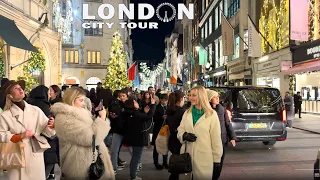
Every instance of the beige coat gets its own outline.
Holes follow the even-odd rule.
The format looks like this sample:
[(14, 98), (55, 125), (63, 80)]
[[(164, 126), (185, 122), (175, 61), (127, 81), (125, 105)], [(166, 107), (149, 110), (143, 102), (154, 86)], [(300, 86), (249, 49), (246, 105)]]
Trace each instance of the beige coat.
[[(47, 126), (48, 122), (48, 119), (41, 109), (35, 106), (30, 105), (25, 102), (25, 108), (23, 112), (18, 106), (14, 105), (8, 110), (1, 113), (0, 118), (0, 142), (9, 142), (11, 138), (14, 134), (19, 134), (25, 131), (21, 124), (17, 121), (15, 117), (18, 117), (18, 121), (20, 121), (27, 129), (32, 131), (37, 135), (44, 134), (49, 137), (55, 135), (55, 131), (51, 129)], [(8, 170), (8, 174), (9, 180), (45, 180), (45, 169), (43, 153), (33, 153), (31, 144), (29, 139), (22, 139), (25, 144), (25, 151), (26, 167), (21, 169)]]
[(88, 110), (71, 106), (66, 104), (60, 103), (56, 103), (51, 107), (51, 111), (55, 114), (55, 127), (59, 140), (60, 146), (60, 150), (61, 170), (63, 175), (63, 179), (76, 179), (78, 180), (87, 179), (89, 166), (92, 162), (93, 158), (92, 153), (92, 136), (95, 135), (96, 137), (96, 145), (99, 145), (102, 158), (104, 162), (105, 168), (105, 175), (100, 179), (107, 180), (111, 180), (115, 179), (115, 177), (108, 150), (104, 143), (104, 140), (108, 133), (110, 129), (110, 125), (109, 120), (105, 120), (98, 118), (93, 121), (91, 114)]
[[(213, 172), (213, 166), (214, 162), (220, 163), (221, 158), (223, 151), (222, 143), (221, 141), (220, 124), (216, 111), (210, 116), (206, 118), (204, 114), (193, 127), (193, 123), (192, 112), (186, 111), (183, 116), (179, 127), (178, 128), (178, 138), (182, 144), (180, 152), (183, 153), (185, 152), (185, 146), (187, 143), (187, 151), (190, 155), (192, 160), (192, 166), (193, 170), (192, 172), (193, 176), (193, 180), (211, 180)], [(196, 141), (192, 143), (183, 141), (183, 137), (182, 137), (185, 132), (194, 133), (197, 137)]]

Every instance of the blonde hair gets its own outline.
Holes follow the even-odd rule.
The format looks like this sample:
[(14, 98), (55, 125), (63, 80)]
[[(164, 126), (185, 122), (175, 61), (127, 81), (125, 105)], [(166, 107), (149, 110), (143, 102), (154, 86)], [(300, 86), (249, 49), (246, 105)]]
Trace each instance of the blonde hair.
[[(190, 94), (191, 92), (191, 91), (195, 91), (197, 95), (198, 99), (198, 102), (201, 108), (203, 108), (205, 113), (205, 117), (208, 117), (212, 115), (214, 111), (211, 106), (208, 99), (207, 94), (207, 93), (206, 89), (202, 86), (197, 86), (190, 89)], [(188, 113), (191, 112), (192, 106), (187, 110)]]
[(5, 105), (3, 111), (9, 110), (13, 104), (13, 103), (9, 98), (8, 96), (9, 94), (4, 98), (6, 98)]
[(86, 96), (86, 92), (82, 89), (77, 87), (71, 87), (73, 88), (69, 88), (64, 92), (63, 99), (63, 103), (67, 104), (71, 106), (75, 106), (74, 105), (75, 100), (81, 96)]

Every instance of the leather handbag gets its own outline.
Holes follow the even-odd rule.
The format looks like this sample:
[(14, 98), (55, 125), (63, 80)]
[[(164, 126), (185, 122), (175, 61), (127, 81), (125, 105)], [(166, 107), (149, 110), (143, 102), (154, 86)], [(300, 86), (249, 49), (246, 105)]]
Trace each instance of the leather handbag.
[[(93, 135), (92, 140), (92, 147), (93, 157), (93, 161), (89, 168), (89, 179), (96, 180), (101, 178), (105, 172), (105, 168), (104, 163), (100, 156), (99, 147), (95, 145), (95, 135)], [(96, 161), (95, 158), (95, 153), (96, 149), (98, 155)]]
[(188, 141), (187, 143), (186, 141), (185, 146), (185, 152), (182, 154), (176, 155), (178, 154), (172, 154), (169, 160), (169, 166), (168, 171), (173, 174), (183, 174), (192, 172), (192, 163), (190, 154), (186, 151)]

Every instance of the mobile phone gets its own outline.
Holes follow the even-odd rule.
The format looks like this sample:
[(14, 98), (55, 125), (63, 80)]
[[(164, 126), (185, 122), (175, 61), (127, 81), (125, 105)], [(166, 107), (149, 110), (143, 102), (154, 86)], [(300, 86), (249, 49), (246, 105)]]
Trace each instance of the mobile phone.
[(101, 99), (99, 105), (99, 109), (100, 111), (103, 110), (103, 99)]

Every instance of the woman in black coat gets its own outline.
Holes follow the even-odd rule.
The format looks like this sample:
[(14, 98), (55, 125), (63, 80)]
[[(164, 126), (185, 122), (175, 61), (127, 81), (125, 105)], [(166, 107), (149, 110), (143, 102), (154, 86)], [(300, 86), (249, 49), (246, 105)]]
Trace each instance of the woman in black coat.
[[(43, 85), (40, 85), (35, 88), (30, 92), (29, 97), (29, 103), (40, 108), (48, 118), (51, 116), (50, 111), (50, 105), (49, 98), (48, 94), (49, 88)], [(50, 143), (51, 148), (45, 151), (44, 154), (45, 167), (46, 175), (47, 179), (55, 179), (54, 168), (55, 164), (58, 163), (58, 158), (57, 154), (58, 146), (58, 142), (56, 136), (49, 138), (43, 135), (48, 141), (49, 145)]]
[(213, 180), (217, 180), (220, 176), (222, 168), (225, 155), (225, 148), (227, 147), (229, 140), (232, 144), (234, 148), (236, 144), (235, 140), (237, 139), (228, 114), (224, 106), (223, 106), (219, 103), (220, 101), (218, 92), (211, 90), (207, 90), (208, 99), (212, 107), (216, 112), (218, 116), (220, 122), (221, 132), (221, 138), (223, 145), (223, 154), (221, 158), (221, 161), (219, 165), (214, 165), (214, 169), (212, 178)]
[[(168, 107), (166, 112), (167, 114), (167, 123), (169, 127), (170, 134), (169, 141), (169, 149), (172, 154), (180, 154), (180, 152), (181, 144), (177, 137), (177, 133), (178, 133), (177, 129), (179, 126), (182, 119), (182, 117), (185, 111), (183, 107), (184, 105), (184, 93), (178, 90), (177, 90), (173, 92), (172, 92), (169, 97)], [(169, 180), (178, 180), (179, 178), (179, 174), (171, 174)]]
[(159, 96), (160, 98), (160, 103), (157, 105), (153, 119), (154, 123), (152, 140), (151, 144), (154, 146), (153, 153), (153, 158), (155, 167), (157, 170), (161, 170), (164, 168), (168, 169), (168, 155), (163, 155), (163, 164), (161, 165), (160, 166), (158, 158), (159, 154), (156, 149), (156, 144), (155, 142), (158, 135), (162, 127), (162, 126), (166, 124), (166, 112), (168, 100), (168, 98), (167, 94), (163, 94)]
[(125, 103), (124, 108), (125, 106), (125, 111), (123, 112), (124, 128), (124, 133), (123, 144), (125, 144), (132, 147), (133, 153), (132, 151), (132, 156), (130, 164), (130, 179), (136, 179), (136, 174), (137, 168), (142, 156), (143, 147), (148, 145), (148, 132), (147, 130), (153, 116), (156, 108), (154, 99), (151, 99), (151, 106), (144, 109), (146, 113), (138, 111), (139, 106), (136, 101), (132, 99), (128, 99)]

